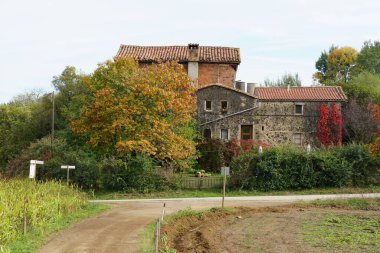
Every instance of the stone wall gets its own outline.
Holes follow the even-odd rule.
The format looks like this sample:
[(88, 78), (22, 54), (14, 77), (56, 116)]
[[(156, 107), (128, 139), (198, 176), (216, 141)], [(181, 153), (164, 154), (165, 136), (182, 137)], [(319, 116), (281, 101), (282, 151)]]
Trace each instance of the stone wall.
[[(250, 110), (246, 112), (231, 116), (229, 115), (243, 111), (252, 108), (256, 105), (256, 99), (250, 95), (241, 93), (230, 89), (215, 85), (201, 89), (197, 91), (197, 117), (201, 132), (206, 128), (211, 129), (212, 137), (215, 138), (220, 138), (220, 133), (221, 129), (229, 129), (229, 139), (235, 138), (240, 140), (240, 125), (254, 125), (254, 110)], [(205, 100), (212, 101), (212, 108), (209, 112), (205, 110)], [(228, 101), (227, 111), (222, 111), (221, 104), (222, 101)], [(203, 125), (203, 124), (211, 121), (215, 121), (209, 124)]]
[[(259, 107), (255, 114), (255, 139), (260, 140), (270, 145), (283, 144), (294, 144), (294, 138), (293, 136), (296, 132), (301, 134), (302, 147), (309, 144), (313, 146), (319, 146), (316, 133), (317, 129), (317, 124), (319, 117), (319, 107), (322, 102), (288, 102), (272, 101), (268, 102), (258, 102)], [(295, 115), (295, 104), (303, 104), (303, 111), (302, 115)], [(331, 103), (323, 103), (328, 105), (331, 109)], [(339, 108), (342, 105), (338, 102), (336, 102)]]

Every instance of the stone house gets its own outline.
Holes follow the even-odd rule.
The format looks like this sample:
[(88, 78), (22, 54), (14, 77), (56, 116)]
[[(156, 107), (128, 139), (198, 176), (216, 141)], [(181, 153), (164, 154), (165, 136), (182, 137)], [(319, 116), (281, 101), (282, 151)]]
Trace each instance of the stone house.
[(282, 144), (313, 145), (319, 145), (316, 135), (320, 104), (324, 104), (330, 107), (334, 102), (340, 111), (342, 105), (347, 99), (341, 87), (324, 86), (320, 87), (257, 87), (252, 83), (245, 84), (235, 80), (238, 66), (240, 62), (240, 52), (238, 48), (200, 46), (196, 44), (190, 44), (186, 46), (141, 46), (121, 45), (116, 57), (131, 57), (138, 61), (141, 66), (157, 62), (176, 61), (183, 65), (184, 69), (192, 80), (194, 85), (197, 89), (197, 117), (199, 128), (205, 138), (219, 138), (226, 141), (234, 139), (238, 141), (245, 140), (261, 141), (269, 145)]

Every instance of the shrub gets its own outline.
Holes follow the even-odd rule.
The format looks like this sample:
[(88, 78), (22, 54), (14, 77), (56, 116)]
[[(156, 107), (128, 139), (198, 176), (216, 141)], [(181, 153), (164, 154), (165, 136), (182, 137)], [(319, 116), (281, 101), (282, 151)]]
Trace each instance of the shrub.
[(256, 189), (264, 191), (275, 190), (300, 189), (305, 189), (318, 187), (364, 186), (372, 183), (376, 183), (378, 172), (378, 158), (371, 157), (367, 148), (362, 145), (352, 144), (346, 146), (328, 149), (315, 150), (309, 154), (304, 150), (298, 147), (272, 147), (259, 156), (257, 152), (248, 152), (242, 153), (231, 161), (231, 177), (230, 182), (233, 187), (249, 189)]
[(247, 152), (243, 153), (232, 160), (231, 165), (231, 176), (229, 181), (229, 185), (235, 188), (246, 189), (252, 189), (255, 182), (255, 178), (253, 174), (253, 168), (255, 167), (258, 160), (258, 153), (254, 151), (250, 151), (252, 152)]
[(168, 180), (167, 175), (160, 174), (156, 169), (156, 162), (150, 157), (145, 155), (137, 154), (138, 155), (128, 157), (125, 161), (118, 159), (104, 159), (101, 163), (100, 169), (101, 171), (102, 185), (104, 189), (111, 190), (133, 192), (140, 192), (144, 193), (148, 192), (168, 190), (170, 188), (176, 188), (175, 184)]
[(263, 153), (256, 165), (253, 169), (253, 173), (256, 179), (255, 186), (257, 189), (266, 191), (271, 190), (298, 189), (312, 188), (315, 182), (310, 157), (307, 153), (297, 148), (281, 147), (275, 147)]
[(316, 178), (316, 182), (315, 186), (320, 187), (339, 187), (351, 185), (350, 181), (352, 168), (348, 162), (344, 160), (339, 157), (339, 150), (335, 149), (327, 150), (329, 149), (322, 149), (315, 152), (311, 155), (312, 159), (312, 164), (314, 169), (314, 173)]
[(225, 159), (225, 155), (229, 150), (227, 147), (226, 143), (219, 139), (206, 139), (199, 143), (197, 149), (198, 147), (199, 153), (198, 164), (200, 165), (201, 169), (203, 169), (210, 172), (219, 172), (221, 167), (225, 165), (226, 161)]
[(346, 161), (351, 165), (352, 169), (352, 173), (351, 177), (353, 186), (364, 186), (376, 183), (376, 177), (379, 173), (378, 167), (379, 165), (379, 159), (375, 157), (372, 157), (370, 153), (368, 148), (364, 145), (360, 144), (352, 144), (344, 146), (340, 150), (339, 154), (340, 158)]

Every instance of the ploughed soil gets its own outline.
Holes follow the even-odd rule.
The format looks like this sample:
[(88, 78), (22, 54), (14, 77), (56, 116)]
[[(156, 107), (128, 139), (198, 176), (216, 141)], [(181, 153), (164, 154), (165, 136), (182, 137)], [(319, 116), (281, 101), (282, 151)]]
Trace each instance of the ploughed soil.
[(379, 215), (380, 211), (376, 210), (348, 210), (332, 208), (299, 207), (295, 205), (290, 205), (285, 207), (243, 208), (238, 208), (232, 211), (217, 210), (213, 212), (206, 212), (200, 217), (183, 217), (172, 221), (165, 225), (162, 230), (168, 239), (167, 245), (161, 245), (161, 248), (169, 247), (174, 249), (179, 253), (232, 253), (273, 252), (290, 253), (303, 252), (307, 253), (322, 252), (331, 252), (320, 246), (313, 246), (304, 242), (302, 235), (302, 227), (305, 221), (311, 221), (319, 218), (326, 214), (375, 215)]

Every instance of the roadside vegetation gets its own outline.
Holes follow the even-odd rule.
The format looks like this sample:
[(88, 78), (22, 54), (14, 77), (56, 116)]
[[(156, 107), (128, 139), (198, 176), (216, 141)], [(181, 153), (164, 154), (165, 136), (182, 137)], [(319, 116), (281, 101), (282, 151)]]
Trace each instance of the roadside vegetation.
[[(80, 219), (88, 217), (108, 208), (102, 205), (95, 205), (87, 203), (87, 195), (73, 186), (69, 186), (56, 181), (42, 182), (37, 182), (30, 180), (22, 180), (14, 179), (12, 180), (0, 180), (0, 248), (0, 252), (33, 252), (43, 243), (47, 236), (54, 232), (65, 228), (70, 224)], [(24, 234), (24, 225), (26, 229), (26, 234)]]

